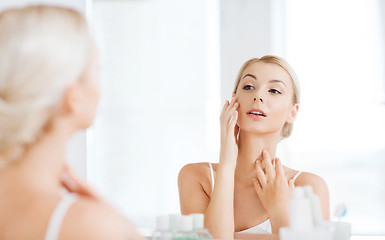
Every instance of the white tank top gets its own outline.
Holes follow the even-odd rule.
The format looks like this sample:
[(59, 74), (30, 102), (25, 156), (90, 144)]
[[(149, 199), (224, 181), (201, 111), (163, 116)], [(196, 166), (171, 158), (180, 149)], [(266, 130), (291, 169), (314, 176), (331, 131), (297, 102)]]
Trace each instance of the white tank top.
[[(269, 219), (268, 219), (254, 227), (238, 232), (241, 233), (249, 233), (266, 234), (270, 234), (272, 233), (271, 224)], [(210, 171), (211, 175), (212, 189), (213, 191), (214, 187), (215, 182), (213, 170), (212, 163), (209, 162)], [(295, 175), (292, 179), (295, 181), (298, 176), (303, 172), (300, 171), (295, 174)]]
[(61, 200), (60, 201), (56, 206), (50, 218), (46, 232), (45, 239), (46, 240), (58, 240), (63, 220), (68, 211), (72, 204), (76, 201), (78, 195), (70, 193), (65, 193)]

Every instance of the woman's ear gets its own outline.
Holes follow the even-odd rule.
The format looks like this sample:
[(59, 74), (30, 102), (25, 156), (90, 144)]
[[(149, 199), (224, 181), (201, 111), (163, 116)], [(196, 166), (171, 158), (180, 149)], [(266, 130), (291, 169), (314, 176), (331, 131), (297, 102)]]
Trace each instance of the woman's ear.
[(80, 94), (78, 83), (75, 82), (68, 87), (64, 95), (63, 104), (64, 109), (63, 109), (67, 114), (79, 112), (81, 107), (80, 105), (81, 101), (81, 92)]
[(292, 107), (291, 111), (289, 112), (289, 116), (287, 120), (288, 123), (293, 123), (295, 120), (298, 112), (299, 106), (299, 104), (294, 104)]

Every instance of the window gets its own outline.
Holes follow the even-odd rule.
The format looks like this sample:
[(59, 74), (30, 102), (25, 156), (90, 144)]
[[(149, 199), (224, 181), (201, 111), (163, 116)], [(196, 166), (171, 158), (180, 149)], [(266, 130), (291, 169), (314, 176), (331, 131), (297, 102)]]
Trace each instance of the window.
[(337, 204), (344, 203), (347, 207), (347, 217), (342, 219), (352, 223), (352, 231), (356, 234), (385, 234), (385, 180), (384, 176), (385, 166), (385, 107), (384, 40), (382, 34), (384, 12), (380, 11), (380, 1), (371, 0), (341, 1), (302, 1), (286, 1), (286, 24), (287, 40), (286, 45), (287, 59), (293, 66), (299, 76), (302, 92), (302, 100), (301, 109), (295, 125), (293, 135), (287, 142), (288, 156), (293, 166), (320, 174), (327, 181), (330, 193), (332, 214)]

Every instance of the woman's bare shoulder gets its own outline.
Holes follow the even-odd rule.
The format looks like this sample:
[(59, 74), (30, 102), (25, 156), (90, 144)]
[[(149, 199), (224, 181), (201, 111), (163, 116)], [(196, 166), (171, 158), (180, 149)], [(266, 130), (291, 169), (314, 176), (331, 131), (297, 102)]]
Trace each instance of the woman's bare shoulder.
[(126, 219), (111, 206), (108, 203), (83, 197), (78, 197), (69, 210), (62, 224), (61, 237), (63, 239), (138, 239), (142, 239), (142, 238), (130, 222)]
[(304, 186), (308, 185), (312, 186), (313, 190), (317, 193), (328, 193), (328, 189), (326, 181), (321, 177), (313, 173), (307, 172), (302, 172), (297, 178), (295, 182), (295, 185), (298, 186)]
[(326, 184), (326, 183), (323, 178), (313, 173), (303, 171), (300, 171), (284, 166), (284, 171), (288, 179), (292, 179), (297, 175), (298, 175), (296, 179), (295, 180), (295, 185), (298, 186), (313, 185), (311, 184), (320, 185)]
[[(180, 170), (178, 178), (178, 183), (179, 189), (183, 188), (185, 186), (189, 186), (190, 189), (192, 186), (196, 186), (196, 188), (201, 188), (208, 196), (211, 190), (211, 174), (209, 164), (208, 162), (200, 162), (198, 163), (191, 163), (186, 165)], [(214, 163), (212, 168), (216, 169), (216, 167)]]
[(209, 172), (209, 163), (207, 162), (200, 162), (198, 163), (191, 163), (186, 165), (180, 170), (179, 175), (179, 179), (182, 178), (197, 178), (199, 179), (203, 177), (207, 177), (207, 173)]
[(303, 185), (310, 184), (326, 184), (325, 180), (321, 177), (320, 176), (313, 173), (307, 172), (301, 172), (301, 173), (297, 178), (296, 183)]
[(292, 179), (298, 174), (299, 174), (295, 180), (295, 186), (304, 186), (308, 185), (312, 186), (313, 190), (316, 192), (328, 192), (328, 190), (326, 182), (323, 178), (313, 173), (307, 172), (300, 172), (297, 170), (284, 166), (284, 170), (287, 177), (287, 179)]

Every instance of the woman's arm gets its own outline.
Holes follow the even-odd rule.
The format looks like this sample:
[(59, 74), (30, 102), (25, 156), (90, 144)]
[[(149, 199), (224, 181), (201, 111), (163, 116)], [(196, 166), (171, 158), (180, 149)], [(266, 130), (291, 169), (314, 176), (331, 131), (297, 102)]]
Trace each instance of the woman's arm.
[(238, 152), (237, 142), (238, 128), (236, 125), (238, 116), (237, 110), (238, 104), (234, 97), (231, 102), (226, 102), (222, 111), (221, 118), (221, 147), (219, 164), (216, 172), (215, 185), (210, 197), (205, 194), (202, 187), (194, 176), (192, 167), (188, 165), (182, 169), (179, 175), (179, 189), (182, 214), (200, 212), (205, 214), (205, 228), (207, 228), (214, 238), (229, 239), (234, 239), (234, 174)]
[(214, 238), (233, 239), (234, 229), (233, 199), (234, 179), (234, 171), (228, 166), (218, 166), (216, 173), (215, 186), (213, 191), (209, 197), (204, 190), (197, 176), (201, 175), (201, 170), (197, 164), (188, 164), (179, 172), (178, 183), (180, 201), (181, 213), (183, 214), (200, 213), (204, 213), (205, 217), (205, 228), (207, 228)]
[(223, 239), (233, 239), (234, 237), (234, 170), (236, 168), (229, 165), (223, 164), (219, 164), (217, 171), (217, 173), (214, 190), (212, 191), (210, 202), (205, 213), (205, 226), (210, 232), (214, 238)]

